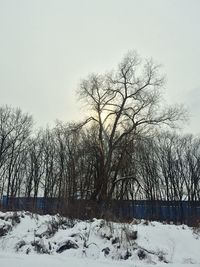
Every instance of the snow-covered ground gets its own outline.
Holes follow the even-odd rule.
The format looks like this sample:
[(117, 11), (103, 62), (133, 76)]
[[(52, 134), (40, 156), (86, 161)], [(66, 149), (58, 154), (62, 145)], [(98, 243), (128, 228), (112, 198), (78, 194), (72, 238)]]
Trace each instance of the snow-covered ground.
[(138, 263), (127, 261), (123, 262), (119, 262), (108, 260), (102, 260), (82, 259), (69, 257), (67, 258), (63, 256), (58, 256), (40, 255), (34, 256), (36, 255), (32, 255), (26, 256), (28, 255), (5, 254), (0, 253), (0, 266), (9, 267), (45, 267), (67, 267), (65, 266), (72, 267), (156, 267), (199, 267), (200, 265), (198, 264), (169, 264), (159, 263), (155, 265), (148, 264), (148, 265), (142, 263)]
[(109, 267), (113, 266), (128, 267), (158, 266), (178, 266), (200, 266), (200, 229), (193, 229), (183, 225), (171, 225), (154, 222), (141, 221), (135, 220), (127, 224), (108, 222), (101, 220), (94, 219), (93, 221), (76, 221), (61, 217), (60, 215), (52, 216), (48, 215), (42, 216), (25, 212), (14, 213), (10, 212), (4, 213), (0, 212), (0, 266), (4, 266), (8, 267), (12, 266), (21, 267), (27, 266), (31, 267), (37, 265), (42, 266), (46, 263), (48, 267), (55, 266), (62, 267), (66, 266), (81, 267)]

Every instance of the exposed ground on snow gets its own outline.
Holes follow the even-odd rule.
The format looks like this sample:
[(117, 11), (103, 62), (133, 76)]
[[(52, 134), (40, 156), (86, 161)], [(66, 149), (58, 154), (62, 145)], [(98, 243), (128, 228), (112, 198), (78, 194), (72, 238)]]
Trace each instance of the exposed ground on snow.
[(184, 267), (191, 266), (200, 266), (200, 230), (191, 228), (184, 225), (169, 225), (156, 222), (139, 221), (135, 220), (128, 224), (108, 222), (103, 220), (83, 221), (71, 220), (57, 215), (53, 216), (47, 215), (42, 216), (25, 212), (20, 212), (16, 213), (10, 212), (4, 213), (0, 211), (0, 265), (8, 267), (13, 266), (28, 266), (48, 264), (48, 267), (55, 266), (61, 267), (66, 265), (76, 267), (93, 266), (98, 267), (102, 266), (106, 267), (111, 265), (123, 267), (127, 266), (138, 267), (148, 264), (148, 266), (157, 264), (157, 266), (179, 266), (184, 264)]

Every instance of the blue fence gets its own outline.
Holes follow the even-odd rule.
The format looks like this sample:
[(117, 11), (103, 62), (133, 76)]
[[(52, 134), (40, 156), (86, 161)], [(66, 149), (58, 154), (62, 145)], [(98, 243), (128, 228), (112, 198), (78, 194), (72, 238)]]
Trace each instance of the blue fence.
[(1, 201), (1, 205), (3, 209), (25, 210), (33, 210), (43, 211), (48, 210), (49, 212), (55, 210), (53, 209), (57, 209), (58, 201), (58, 199), (54, 198), (46, 198), (46, 199), (42, 197), (32, 198), (31, 196), (30, 198), (24, 197), (16, 197), (8, 198), (7, 196), (3, 196), (3, 198)]
[(117, 200), (113, 200), (108, 203), (98, 203), (93, 201), (85, 200), (59, 200), (56, 198), (44, 198), (40, 197), (36, 198), (26, 198), (22, 197), (16, 198), (8, 198), (4, 196), (1, 202), (1, 205), (4, 210), (25, 210), (36, 211), (42, 213), (46, 213), (55, 214), (56, 212), (60, 212), (68, 216), (83, 218), (100, 217), (106, 216), (108, 213), (114, 217), (122, 220), (126, 220), (134, 218), (141, 219), (146, 219), (151, 220), (181, 222), (179, 223), (193, 224), (200, 220), (200, 201), (159, 201), (137, 200), (133, 201)]
[(114, 214), (117, 214), (118, 217), (144, 219), (164, 221), (169, 221), (185, 223), (191, 223), (195, 222), (200, 221), (200, 201), (148, 201), (143, 200), (139, 201), (124, 201), (114, 204), (118, 206), (112, 208)]

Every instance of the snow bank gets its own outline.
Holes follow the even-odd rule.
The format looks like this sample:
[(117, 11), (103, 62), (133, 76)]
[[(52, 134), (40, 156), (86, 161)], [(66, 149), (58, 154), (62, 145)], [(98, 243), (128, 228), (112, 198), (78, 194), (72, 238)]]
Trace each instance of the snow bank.
[(96, 260), (101, 261), (118, 260), (127, 264), (130, 263), (139, 264), (162, 265), (168, 263), (172, 263), (177, 266), (180, 264), (200, 264), (200, 231), (195, 230), (184, 225), (179, 226), (163, 224), (156, 222), (139, 221), (135, 220), (131, 223), (127, 224), (108, 222), (101, 220), (85, 221), (71, 220), (57, 215), (53, 216), (32, 214), (28, 212), (17, 212), (19, 213), (8, 212), (4, 213), (0, 212), (0, 253), (15, 253), (16, 257), (20, 257), (27, 254), (27, 257), (32, 257), (36, 254), (45, 254), (54, 255), (50, 258), (70, 259), (74, 258)]

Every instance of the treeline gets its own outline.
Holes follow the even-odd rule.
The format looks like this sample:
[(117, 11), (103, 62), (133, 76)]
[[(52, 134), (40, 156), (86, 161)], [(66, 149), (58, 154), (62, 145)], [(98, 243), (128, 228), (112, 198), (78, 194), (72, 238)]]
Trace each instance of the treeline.
[[(35, 134), (32, 129), (32, 120), (31, 116), (22, 113), (20, 109), (13, 109), (9, 107), (0, 107), (0, 192), (1, 196), (15, 197), (19, 196), (34, 197), (42, 196), (46, 198), (75, 199), (93, 199), (99, 177), (99, 167), (100, 161), (98, 135), (97, 136), (98, 129), (93, 126), (84, 128), (68, 124), (58, 123), (54, 128), (42, 130)], [(112, 193), (109, 197), (113, 199), (136, 199), (159, 200), (200, 200), (200, 139), (189, 135), (182, 136), (171, 132), (161, 132), (149, 137), (138, 135), (125, 141), (130, 145), (122, 144), (116, 149), (112, 159), (113, 164), (109, 174), (111, 178), (107, 186), (107, 190)]]
[(20, 109), (14, 109), (7, 107), (0, 108), (0, 196), (5, 194), (9, 197), (19, 196), (34, 197), (41, 196), (45, 198), (72, 199), (88, 199), (96, 201), (115, 199), (184, 200), (199, 200), (200, 194), (200, 142), (198, 138), (191, 136), (181, 136), (175, 133), (163, 131), (163, 125), (169, 127), (175, 127), (181, 120), (186, 122), (186, 110), (181, 105), (169, 106), (163, 106), (161, 92), (163, 88), (164, 78), (160, 71), (160, 67), (151, 60), (144, 60), (139, 57), (136, 52), (129, 52), (122, 60), (116, 69), (104, 74), (91, 74), (85, 79), (81, 81), (78, 91), (79, 98), (84, 101), (88, 116), (83, 122), (71, 124), (58, 123), (53, 129), (47, 129), (32, 133), (32, 117), (22, 113)]

